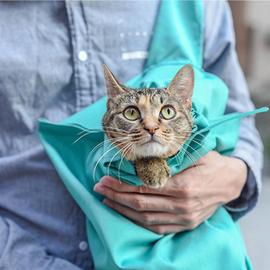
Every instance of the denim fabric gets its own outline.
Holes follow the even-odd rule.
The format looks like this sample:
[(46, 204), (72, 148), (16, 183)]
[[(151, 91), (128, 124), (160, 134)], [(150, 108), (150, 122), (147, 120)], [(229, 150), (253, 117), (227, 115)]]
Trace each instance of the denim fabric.
[[(104, 87), (102, 64), (106, 62), (123, 83), (142, 71), (159, 6), (159, 1), (95, 1), (83, 2), (79, 1), (17, 2), (0, 2), (0, 183), (0, 269), (46, 269), (55, 270), (92, 269), (92, 262), (85, 235), (85, 219), (81, 211), (69, 195), (44, 152), (37, 135), (37, 119), (44, 117), (52, 121), (59, 121), (80, 110), (104, 95)], [(233, 31), (230, 14), (227, 4), (219, 1), (215, 2), (206, 1), (205, 6), (205, 31), (204, 68), (224, 79), (230, 89), (230, 97), (226, 111), (245, 111), (253, 108), (247, 89), (235, 52)], [(260, 184), (261, 145), (252, 117), (243, 121), (239, 143), (234, 154), (245, 161), (249, 166), (249, 178), (240, 198), (230, 205), (230, 209), (235, 217), (241, 216), (255, 205)]]

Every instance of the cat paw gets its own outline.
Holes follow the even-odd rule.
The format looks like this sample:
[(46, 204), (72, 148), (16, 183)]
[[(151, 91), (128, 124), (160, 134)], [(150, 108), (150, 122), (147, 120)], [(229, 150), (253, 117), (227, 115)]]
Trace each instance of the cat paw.
[(167, 176), (166, 178), (154, 179), (149, 179), (145, 181), (144, 180), (144, 185), (148, 187), (158, 189), (158, 188), (162, 188), (167, 183), (168, 179)]
[(147, 186), (153, 188), (162, 188), (167, 182), (170, 176), (170, 170), (165, 160), (158, 158), (148, 158), (146, 159), (142, 159), (135, 161), (135, 164), (136, 172), (139, 177), (144, 183)]

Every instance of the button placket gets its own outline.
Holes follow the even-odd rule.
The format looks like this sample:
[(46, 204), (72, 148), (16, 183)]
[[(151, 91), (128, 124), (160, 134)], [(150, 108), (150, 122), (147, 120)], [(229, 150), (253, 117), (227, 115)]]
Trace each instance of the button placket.
[(76, 111), (78, 111), (92, 102), (91, 84), (91, 80), (89, 75), (90, 71), (89, 56), (89, 41), (86, 21), (84, 19), (84, 13), (82, 4), (80, 2), (76, 2), (66, 1), (66, 7), (68, 15), (70, 25), (73, 54), (74, 72), (74, 76), (76, 96)]
[(78, 55), (78, 59), (83, 62), (84, 62), (88, 59), (88, 55), (86, 51), (82, 50), (80, 51), (79, 51)]

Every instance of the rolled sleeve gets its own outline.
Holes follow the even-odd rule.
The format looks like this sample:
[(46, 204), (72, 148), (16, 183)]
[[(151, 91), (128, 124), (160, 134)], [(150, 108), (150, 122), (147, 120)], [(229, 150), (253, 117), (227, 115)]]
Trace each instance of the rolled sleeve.
[[(209, 72), (213, 73), (220, 77), (225, 82), (229, 89), (229, 97), (226, 109), (226, 113), (237, 112), (244, 112), (255, 109), (251, 100), (246, 82), (237, 57), (235, 46), (235, 39), (231, 13), (228, 3), (224, 1), (204, 1), (205, 17), (204, 55), (204, 69)], [(261, 172), (263, 160), (262, 156), (263, 148), (260, 137), (256, 128), (254, 117), (246, 117), (241, 123), (238, 142), (232, 156), (242, 159), (246, 164), (248, 168), (248, 176), (244, 187), (239, 198), (229, 203), (226, 207), (234, 219), (238, 219), (253, 208), (257, 202), (261, 187)]]

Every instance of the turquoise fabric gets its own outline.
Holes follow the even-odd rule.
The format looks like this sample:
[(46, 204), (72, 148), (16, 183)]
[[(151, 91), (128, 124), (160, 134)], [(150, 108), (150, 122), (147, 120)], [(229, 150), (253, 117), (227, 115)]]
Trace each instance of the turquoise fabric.
[[(214, 215), (193, 231), (166, 235), (159, 235), (139, 226), (102, 204), (102, 197), (93, 191), (93, 186), (99, 181), (102, 176), (109, 174), (131, 184), (140, 185), (141, 181), (136, 177), (132, 163), (124, 159), (111, 144), (107, 141), (101, 125), (102, 118), (106, 108), (106, 97), (58, 124), (51, 123), (45, 120), (40, 120), (40, 137), (45, 148), (63, 182), (86, 216), (87, 233), (96, 269), (113, 270), (123, 269), (142, 270), (181, 270), (251, 269), (242, 239), (238, 228), (224, 208), (218, 209)], [(203, 17), (201, 1), (164, 1), (161, 6), (149, 52), (149, 57), (143, 73), (130, 80), (126, 84), (135, 88), (144, 87), (165, 87), (180, 68), (186, 63), (190, 63), (194, 66), (195, 74), (195, 84), (193, 98), (193, 131), (184, 148), (175, 156), (167, 160), (173, 175), (178, 173), (192, 164), (202, 156), (211, 150), (215, 150), (225, 155), (229, 154), (234, 149), (237, 139), (240, 119), (249, 115), (268, 110), (264, 108), (251, 112), (224, 115), (228, 94), (227, 87), (219, 78), (202, 70), (202, 43)], [(185, 154), (185, 150), (192, 154), (194, 160), (190, 160)]]

